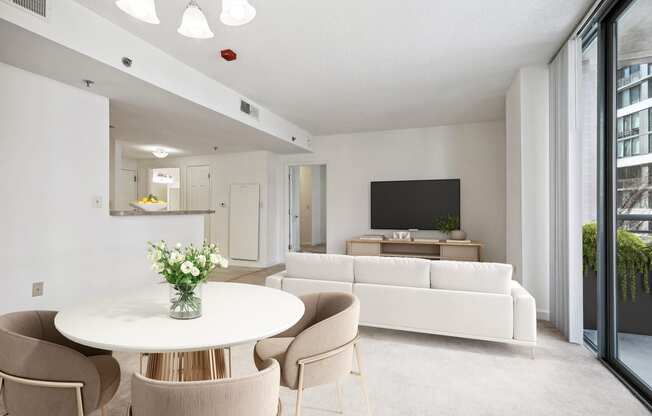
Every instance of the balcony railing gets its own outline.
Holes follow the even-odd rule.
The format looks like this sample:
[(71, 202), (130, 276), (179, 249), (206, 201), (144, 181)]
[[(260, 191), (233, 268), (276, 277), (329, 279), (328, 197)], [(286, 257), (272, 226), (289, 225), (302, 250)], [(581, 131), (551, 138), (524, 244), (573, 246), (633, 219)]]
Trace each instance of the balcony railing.
[(634, 128), (629, 130), (617, 133), (617, 138), (620, 139), (626, 137), (632, 136), (636, 136), (640, 134), (640, 128)]
[(627, 77), (624, 77), (617, 80), (617, 88), (621, 88), (626, 85), (639, 81), (642, 77), (642, 73), (641, 72), (637, 72)]

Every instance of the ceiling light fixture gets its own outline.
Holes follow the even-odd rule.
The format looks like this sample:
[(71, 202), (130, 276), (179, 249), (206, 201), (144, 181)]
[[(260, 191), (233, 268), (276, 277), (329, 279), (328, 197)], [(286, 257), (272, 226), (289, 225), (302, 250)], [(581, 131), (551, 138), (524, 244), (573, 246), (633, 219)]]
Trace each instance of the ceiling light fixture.
[(153, 155), (158, 158), (162, 159), (167, 157), (169, 153), (164, 149), (160, 148), (158, 148), (153, 151), (152, 152)]
[(191, 0), (186, 9), (183, 15), (181, 24), (178, 29), (178, 33), (189, 38), (202, 39), (206, 39), (214, 37), (214, 34), (211, 30), (204, 14), (195, 0)]
[(222, 12), (219, 19), (226, 25), (231, 26), (240, 26), (248, 23), (252, 21), (256, 15), (256, 9), (246, 0), (222, 0)]
[(154, 0), (117, 0), (115, 3), (117, 7), (129, 15), (144, 22), (152, 24), (159, 24), (160, 22), (156, 12), (156, 9)]

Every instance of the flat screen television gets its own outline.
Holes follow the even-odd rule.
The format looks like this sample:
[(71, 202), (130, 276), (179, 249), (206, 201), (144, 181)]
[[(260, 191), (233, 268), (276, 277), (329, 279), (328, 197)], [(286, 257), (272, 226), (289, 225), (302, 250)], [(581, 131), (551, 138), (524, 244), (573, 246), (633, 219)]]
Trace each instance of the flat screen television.
[(445, 179), (441, 180), (416, 180), (371, 182), (371, 229), (384, 230), (405, 230), (409, 229), (430, 230), (436, 230), (434, 222), (438, 218), (451, 215), (460, 217), (460, 179)]

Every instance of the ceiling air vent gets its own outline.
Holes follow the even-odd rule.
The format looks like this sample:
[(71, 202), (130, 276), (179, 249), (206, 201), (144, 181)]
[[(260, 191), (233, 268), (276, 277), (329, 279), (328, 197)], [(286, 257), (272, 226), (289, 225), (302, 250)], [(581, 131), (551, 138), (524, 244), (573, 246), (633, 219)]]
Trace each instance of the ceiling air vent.
[(4, 0), (8, 3), (12, 4), (30, 12), (44, 18), (47, 18), (48, 0)]
[(258, 120), (259, 116), (259, 112), (258, 108), (243, 100), (241, 100), (240, 109), (240, 111)]

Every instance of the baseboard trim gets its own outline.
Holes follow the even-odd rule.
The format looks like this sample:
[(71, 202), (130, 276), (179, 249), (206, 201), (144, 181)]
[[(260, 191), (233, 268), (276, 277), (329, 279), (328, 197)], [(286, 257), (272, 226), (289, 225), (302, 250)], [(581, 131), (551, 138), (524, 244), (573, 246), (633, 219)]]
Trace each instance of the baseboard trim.
[(537, 319), (540, 320), (546, 321), (550, 321), (550, 312), (547, 310), (537, 310)]

